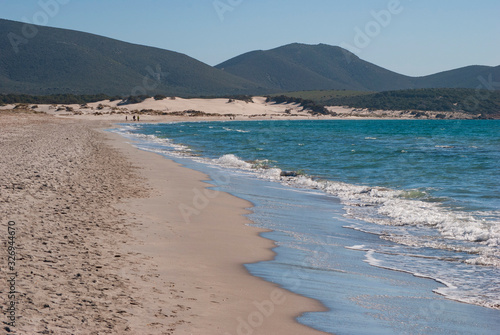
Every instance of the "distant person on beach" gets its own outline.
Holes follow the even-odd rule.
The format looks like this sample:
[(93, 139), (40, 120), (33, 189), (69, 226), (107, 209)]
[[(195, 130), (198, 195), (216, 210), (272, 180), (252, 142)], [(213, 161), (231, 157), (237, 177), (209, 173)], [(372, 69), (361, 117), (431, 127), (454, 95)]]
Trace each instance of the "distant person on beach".
[(137, 121), (139, 121), (139, 116), (137, 116)]
[(137, 120), (136, 119), (135, 114), (133, 117), (133, 121)]
[(128, 116), (126, 116), (126, 121), (128, 121)]

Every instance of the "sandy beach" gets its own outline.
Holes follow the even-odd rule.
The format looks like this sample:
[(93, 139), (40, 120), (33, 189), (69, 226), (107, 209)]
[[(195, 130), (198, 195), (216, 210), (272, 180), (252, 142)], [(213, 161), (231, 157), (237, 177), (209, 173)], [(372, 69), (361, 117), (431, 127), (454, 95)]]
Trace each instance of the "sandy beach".
[(159, 122), (217, 120), (227, 121), (232, 120), (326, 120), (393, 119), (470, 119), (477, 116), (469, 114), (456, 112), (428, 111), (394, 111), (359, 109), (340, 106), (326, 106), (331, 115), (314, 114), (295, 103), (286, 103), (278, 104), (271, 102), (266, 102), (266, 97), (256, 96), (249, 101), (220, 98), (207, 99), (197, 98), (187, 99), (176, 97), (171, 97), (160, 100), (149, 98), (139, 103), (123, 104), (122, 100), (111, 101), (107, 100), (80, 105), (76, 104), (53, 105), (43, 104), (14, 104), (0, 107), (0, 110), (28, 110), (64, 118), (121, 122), (134, 122), (134, 117), (139, 117), (142, 122)]
[[(4, 317), (2, 328), (24, 334), (290, 334), (316, 334), (320, 333), (297, 323), (294, 318), (307, 311), (319, 311), (325, 309), (318, 302), (291, 293), (249, 274), (243, 264), (273, 258), (273, 241), (259, 237), (259, 229), (248, 226), (245, 216), (251, 204), (228, 194), (207, 189), (206, 175), (185, 168), (156, 154), (138, 150), (119, 136), (103, 131), (110, 123), (99, 118), (89, 117), (94, 121), (60, 118), (42, 114), (0, 112), (0, 155), (0, 207), (2, 215), (2, 247), (7, 249), (8, 225), (15, 222), (15, 303), (14, 324), (9, 324), (7, 307), (12, 305), (8, 288), (0, 287), (0, 304)], [(0, 281), (6, 282), (12, 272), (4, 255)]]

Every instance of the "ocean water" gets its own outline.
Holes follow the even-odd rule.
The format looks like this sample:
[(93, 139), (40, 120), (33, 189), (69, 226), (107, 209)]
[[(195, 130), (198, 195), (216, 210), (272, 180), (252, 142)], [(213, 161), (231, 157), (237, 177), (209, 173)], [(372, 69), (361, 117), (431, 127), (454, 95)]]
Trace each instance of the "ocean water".
[(250, 218), (256, 225), (273, 230), (263, 236), (276, 241), (276, 259), (246, 266), (250, 272), (300, 294), (320, 300), (328, 308), (328, 312), (303, 314), (298, 321), (318, 329), (339, 334), (498, 334), (500, 320), (500, 122), (494, 120), (340, 120), (336, 121), (266, 121), (200, 122), (157, 124), (124, 124), (115, 131), (135, 141), (138, 147), (159, 153), (211, 176), (214, 187), (246, 199), (254, 204)]

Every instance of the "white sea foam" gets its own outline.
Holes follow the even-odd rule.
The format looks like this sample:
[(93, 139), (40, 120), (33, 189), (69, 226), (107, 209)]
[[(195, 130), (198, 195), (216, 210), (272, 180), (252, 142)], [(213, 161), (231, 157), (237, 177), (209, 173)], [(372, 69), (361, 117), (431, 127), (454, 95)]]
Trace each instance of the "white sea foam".
[(229, 131), (244, 133), (250, 133), (250, 131), (240, 130), (242, 129), (234, 129), (226, 127), (223, 127), (224, 130)]
[(366, 261), (371, 265), (381, 267), (381, 262), (377, 259), (374, 256), (374, 252), (373, 250), (369, 250), (366, 254)]
[[(419, 255), (400, 255), (381, 252), (361, 246), (353, 246), (347, 248), (366, 252), (365, 261), (371, 265), (382, 268), (410, 273), (417, 277), (432, 279), (446, 286), (432, 290), (436, 293), (445, 296), (449, 299), (496, 309), (500, 309), (500, 297), (497, 292), (498, 284), (500, 284), (498, 277), (493, 276), (489, 268), (471, 267), (464, 268), (464, 264), (456, 266), (436, 266), (434, 257), (423, 257)], [(470, 283), (476, 283), (471, 286)]]
[(500, 267), (500, 256), (497, 252), (497, 255), (483, 255), (476, 258), (469, 259), (465, 261), (466, 264), (484, 266), (489, 266)]
[[(221, 157), (213, 161), (215, 164), (231, 168), (243, 169), (257, 173), (262, 178), (295, 187), (320, 190), (339, 198), (346, 207), (347, 213), (356, 218), (382, 225), (405, 226), (427, 226), (438, 230), (442, 237), (447, 239), (477, 242), (478, 246), (495, 247), (500, 246), (500, 223), (496, 224), (479, 219), (475, 213), (469, 213), (452, 210), (442, 207), (439, 202), (427, 202), (417, 199), (427, 196), (423, 190), (396, 190), (380, 187), (372, 187), (325, 180), (317, 180), (305, 175), (301, 175), (294, 177), (282, 176), (279, 168), (266, 169), (244, 161), (234, 155), (230, 154)], [(479, 253), (485, 253), (490, 248), (481, 248)], [(487, 264), (497, 264), (488, 259)], [(444, 245), (440, 246), (445, 249), (452, 249)], [(441, 247), (435, 243), (432, 247)], [(414, 242), (423, 243), (416, 240)]]
[(191, 155), (191, 149), (187, 146), (180, 144), (174, 143), (171, 139), (159, 137), (155, 135), (144, 134), (133, 132), (139, 128), (138, 126), (130, 125), (123, 125), (120, 129), (116, 130), (116, 132), (126, 137), (130, 138), (134, 140), (142, 140), (151, 143), (164, 147), (160, 149), (145, 148), (141, 147), (141, 148), (149, 151), (153, 151), (163, 153), (167, 153), (167, 152), (183, 156), (187, 155)]
[(217, 165), (229, 168), (235, 168), (240, 169), (251, 170), (252, 168), (252, 164), (244, 161), (232, 154), (226, 154), (228, 155), (224, 155), (217, 159), (215, 159), (211, 162)]
[[(420, 197), (425, 194), (420, 191), (402, 191), (376, 187), (370, 187), (330, 181), (317, 181), (305, 176), (284, 181), (285, 183), (298, 187), (304, 187), (322, 190), (340, 198), (347, 207), (348, 213), (352, 214), (358, 218), (382, 225), (421, 226), (428, 226), (437, 229), (443, 237), (451, 239), (475, 242), (492, 247), (498, 247), (500, 243), (500, 222), (488, 222), (478, 218), (477, 213), (469, 213), (450, 210), (441, 206), (440, 203), (418, 200), (407, 197), (409, 193)], [(369, 207), (367, 215), (363, 215), (363, 207)], [(373, 216), (374, 209), (378, 215)]]
[[(419, 227), (426, 227), (437, 230), (442, 237), (441, 241), (425, 239), (409, 234), (404, 236), (396, 235), (386, 238), (404, 245), (465, 252), (478, 255), (479, 256), (466, 261), (470, 264), (500, 267), (500, 223), (482, 220), (477, 213), (469, 213), (451, 210), (444, 207), (438, 202), (427, 202), (415, 199), (425, 197), (425, 193), (420, 190), (401, 191), (384, 188), (355, 185), (339, 182), (320, 180), (315, 180), (306, 176), (301, 176), (294, 178), (284, 178), (275, 173), (271, 179), (296, 187), (322, 190), (341, 199), (342, 203), (346, 205), (346, 210), (349, 216), (380, 225)], [(466, 244), (458, 244), (454, 241), (474, 242), (474, 245)]]

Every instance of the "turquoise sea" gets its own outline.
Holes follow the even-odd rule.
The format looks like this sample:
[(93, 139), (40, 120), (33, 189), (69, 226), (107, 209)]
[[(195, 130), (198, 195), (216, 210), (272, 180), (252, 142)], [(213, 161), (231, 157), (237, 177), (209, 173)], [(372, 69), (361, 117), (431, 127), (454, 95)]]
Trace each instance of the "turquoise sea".
[(251, 201), (254, 205), (250, 218), (256, 225), (273, 230), (263, 236), (276, 241), (276, 259), (246, 266), (250, 272), (300, 294), (317, 299), (329, 308), (328, 312), (304, 314), (297, 320), (312, 327), (335, 334), (498, 334), (500, 321), (500, 120), (333, 120), (329, 121), (264, 121), (188, 122), (161, 124), (123, 124), (115, 131), (133, 140), (139, 148), (156, 152), (209, 175), (215, 188)]

